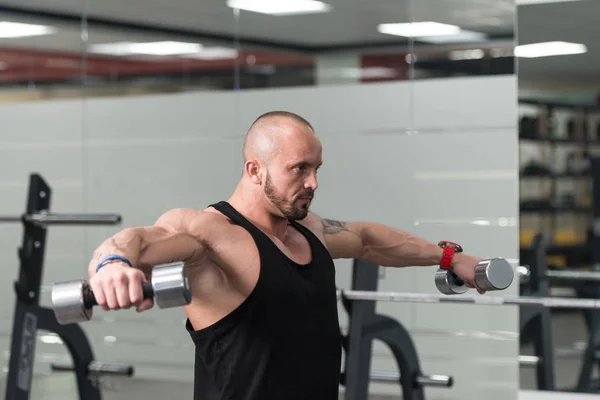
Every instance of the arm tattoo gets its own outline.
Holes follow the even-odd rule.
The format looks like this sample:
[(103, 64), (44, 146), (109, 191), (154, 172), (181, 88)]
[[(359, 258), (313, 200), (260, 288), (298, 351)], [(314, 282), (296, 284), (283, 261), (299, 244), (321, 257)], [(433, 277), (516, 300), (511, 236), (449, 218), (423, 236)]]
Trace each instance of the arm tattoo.
[(333, 234), (344, 231), (348, 231), (347, 227), (345, 222), (328, 219), (321, 219), (322, 224), (324, 229), (324, 234)]

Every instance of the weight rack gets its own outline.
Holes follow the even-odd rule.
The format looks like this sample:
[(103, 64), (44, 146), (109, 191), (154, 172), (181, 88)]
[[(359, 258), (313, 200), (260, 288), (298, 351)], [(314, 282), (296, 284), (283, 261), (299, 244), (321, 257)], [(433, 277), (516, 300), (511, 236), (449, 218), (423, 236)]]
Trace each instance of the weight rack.
[[(24, 227), (22, 243), (18, 250), (19, 266), (18, 280), (14, 284), (16, 298), (11, 339), (11, 348), (5, 400), (25, 400), (29, 399), (31, 389), (37, 331), (42, 330), (53, 332), (59, 336), (68, 349), (74, 365), (66, 367), (51, 366), (55, 370), (75, 370), (80, 400), (101, 400), (99, 376), (116, 372), (114, 365), (109, 365), (107, 369), (94, 360), (94, 353), (84, 331), (77, 324), (59, 325), (56, 319), (53, 310), (40, 306), (39, 301), (47, 232), (47, 225), (68, 225), (79, 224), (114, 225), (121, 221), (121, 217), (114, 214), (49, 214), (52, 190), (40, 174), (30, 174), (26, 211), (22, 217), (8, 217), (0, 218), (0, 222), (22, 222)], [(129, 376), (133, 373), (132, 367), (126, 368), (120, 367), (119, 371), (125, 370)]]

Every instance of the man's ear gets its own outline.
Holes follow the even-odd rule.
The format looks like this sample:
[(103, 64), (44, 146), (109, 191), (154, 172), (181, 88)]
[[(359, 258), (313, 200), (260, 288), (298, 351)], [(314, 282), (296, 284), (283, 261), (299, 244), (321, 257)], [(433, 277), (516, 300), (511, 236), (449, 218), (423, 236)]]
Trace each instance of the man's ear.
[(261, 171), (261, 167), (260, 163), (256, 160), (250, 160), (245, 163), (244, 168), (245, 173), (246, 173), (252, 182), (256, 184), (261, 184), (262, 181), (260, 173)]

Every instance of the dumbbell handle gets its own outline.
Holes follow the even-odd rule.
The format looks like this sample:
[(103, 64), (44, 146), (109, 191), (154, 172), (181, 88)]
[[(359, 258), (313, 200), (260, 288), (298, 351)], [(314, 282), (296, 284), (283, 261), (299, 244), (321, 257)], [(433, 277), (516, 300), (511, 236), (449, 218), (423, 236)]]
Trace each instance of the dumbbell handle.
[(453, 272), (449, 271), (448, 272), (453, 280), (456, 284), (456, 285), (461, 286), (465, 284), (465, 282)]
[[(83, 303), (85, 308), (90, 309), (94, 306), (98, 305), (97, 301), (91, 289), (88, 285), (84, 285), (83, 290)], [(153, 287), (151, 282), (143, 282), (142, 284), (143, 298), (146, 299), (154, 297), (154, 292)]]

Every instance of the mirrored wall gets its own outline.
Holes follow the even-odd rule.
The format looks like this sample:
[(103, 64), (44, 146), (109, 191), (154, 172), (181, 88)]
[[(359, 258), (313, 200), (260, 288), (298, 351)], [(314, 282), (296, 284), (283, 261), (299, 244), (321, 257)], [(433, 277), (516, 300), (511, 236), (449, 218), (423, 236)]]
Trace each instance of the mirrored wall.
[[(9, 123), (0, 140), (5, 182), (21, 183), (0, 185), (8, 212), (22, 212), (26, 178), (33, 169), (45, 175), (57, 193), (54, 209), (62, 211), (117, 212), (123, 215), (123, 226), (52, 230), (45, 266), (46, 304), (50, 282), (85, 277), (90, 255), (102, 240), (124, 227), (150, 225), (166, 210), (179, 207), (203, 208), (230, 195), (240, 177), (242, 140), (248, 127), (263, 111), (280, 110), (296, 111), (314, 124), (324, 149), (324, 166), (319, 173), (320, 187), (312, 210), (334, 219), (371, 221), (410, 231), (430, 241), (453, 240), (462, 243), (467, 252), (483, 257), (505, 257), (518, 264), (519, 250), (517, 91), (515, 48), (517, 8), (513, 0), (306, 0), (268, 1), (246, 0), (175, 1), (1, 0), (0, 5), (0, 102), (0, 119)], [(427, 388), (428, 397), (512, 399), (518, 391), (518, 309), (442, 305), (381, 303), (376, 309), (402, 322), (415, 341), (424, 370), (432, 374), (454, 374), (454, 388)], [(98, 312), (86, 332), (102, 360), (135, 364), (139, 377), (191, 383), (193, 344), (184, 328), (185, 316), (181, 310), (151, 310), (142, 314)], [(380, 268), (379, 290), (436, 293), (431, 268)], [(38, 344), (40, 372), (53, 360), (69, 360), (59, 340), (47, 333)], [(0, 259), (17, 269), (13, 254), (20, 238), (9, 229), (0, 231)], [(379, 342), (373, 349), (373, 370), (396, 370), (391, 351)], [(337, 286), (351, 287), (353, 260), (336, 260)], [(397, 396), (398, 386), (372, 383), (372, 393)], [(13, 304), (9, 279), (0, 291), (4, 304)], [(345, 334), (348, 328), (348, 315), (340, 305), (340, 327)], [(8, 322), (13, 308), (6, 306), (1, 315)], [(8, 347), (9, 330), (4, 330), (2, 346)], [(516, 284), (508, 292), (518, 293)]]
[(284, 6), (265, 3), (257, 7), (254, 1), (213, 1), (195, 5), (180, 1), (166, 6), (152, 3), (145, 7), (83, 0), (56, 3), (6, 1), (0, 2), (0, 12), (3, 17), (1, 44), (3, 49), (0, 76), (9, 101), (76, 97), (84, 83), (87, 96), (117, 96), (147, 93), (210, 90), (234, 90), (347, 83), (361, 83), (468, 76), (513, 74), (515, 69), (512, 54), (514, 35), (515, 6), (512, 1), (463, 0), (458, 3), (407, 0), (400, 2), (381, 1), (369, 3), (363, 1), (339, 2), (297, 1)]

